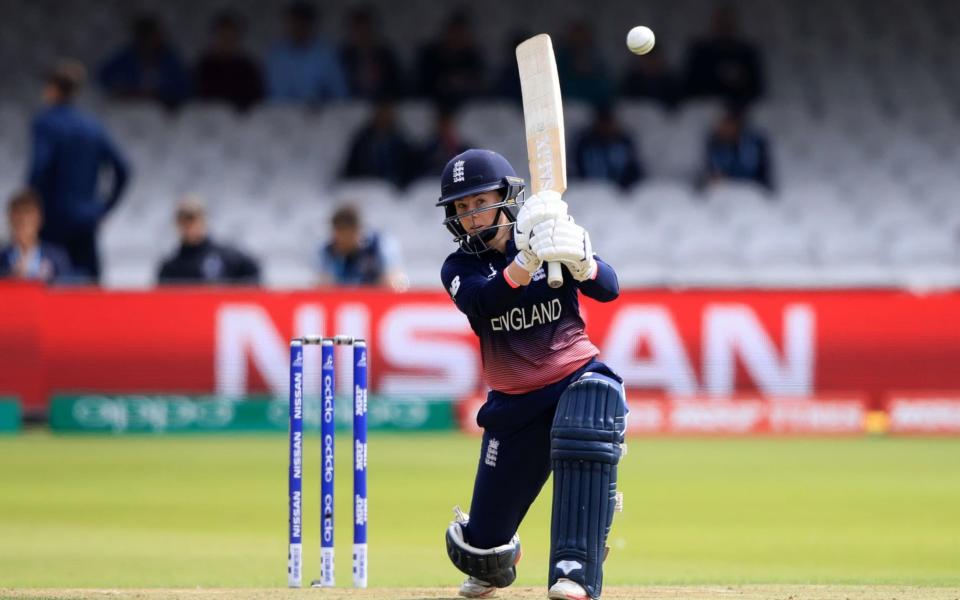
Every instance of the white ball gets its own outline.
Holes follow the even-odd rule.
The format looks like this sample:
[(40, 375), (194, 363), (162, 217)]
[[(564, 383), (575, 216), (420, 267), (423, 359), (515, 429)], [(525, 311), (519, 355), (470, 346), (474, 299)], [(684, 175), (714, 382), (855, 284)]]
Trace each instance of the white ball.
[(655, 37), (653, 31), (649, 28), (645, 26), (635, 26), (627, 33), (627, 45), (631, 52), (638, 55), (646, 54), (653, 49), (655, 42)]

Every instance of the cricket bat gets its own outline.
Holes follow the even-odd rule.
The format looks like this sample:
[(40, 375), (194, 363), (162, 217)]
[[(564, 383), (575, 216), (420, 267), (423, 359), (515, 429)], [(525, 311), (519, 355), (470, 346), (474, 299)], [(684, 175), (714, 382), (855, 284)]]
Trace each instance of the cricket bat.
[[(562, 194), (567, 186), (563, 110), (557, 68), (551, 38), (546, 34), (540, 34), (526, 40), (517, 46), (516, 52), (521, 86), (531, 188), (533, 195), (545, 190), (552, 190)], [(564, 282), (560, 263), (552, 262), (547, 265), (548, 284), (553, 288), (559, 288)]]

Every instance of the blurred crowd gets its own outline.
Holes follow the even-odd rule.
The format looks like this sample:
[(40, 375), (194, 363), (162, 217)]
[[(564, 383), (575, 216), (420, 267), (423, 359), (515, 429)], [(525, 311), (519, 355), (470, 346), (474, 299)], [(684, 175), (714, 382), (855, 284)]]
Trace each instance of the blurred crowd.
[[(129, 40), (93, 69), (94, 84), (113, 101), (157, 102), (172, 111), (192, 100), (224, 102), (242, 112), (261, 102), (298, 103), (311, 107), (348, 98), (373, 102), (372, 118), (355, 132), (341, 170), (342, 178), (380, 178), (402, 188), (415, 179), (437, 175), (449, 158), (472, 146), (456, 128), (455, 112), (467, 100), (493, 96), (520, 102), (520, 89), (513, 49), (528, 33), (516, 32), (498, 69), (474, 34), (469, 12), (452, 11), (435, 38), (417, 51), (414, 65), (405, 65), (381, 35), (373, 9), (358, 6), (348, 12), (340, 45), (319, 35), (320, 13), (312, 3), (296, 2), (282, 8), (283, 33), (263, 56), (255, 56), (246, 47), (244, 16), (231, 10), (216, 14), (209, 24), (209, 40), (193, 65), (186, 64), (159, 17), (144, 14), (133, 21)], [(692, 98), (717, 98), (728, 108), (704, 136), (702, 168), (695, 183), (702, 186), (724, 178), (752, 181), (771, 190), (774, 186), (767, 138), (749, 124), (749, 106), (764, 95), (765, 78), (757, 47), (741, 37), (733, 8), (724, 4), (715, 10), (708, 30), (691, 44), (680, 69), (669, 66), (662, 48), (630, 61), (624, 73), (613, 73), (596, 46), (591, 25), (585, 20), (572, 21), (557, 43), (557, 61), (564, 98), (588, 103), (594, 110), (593, 122), (584, 130), (571, 132), (569, 169), (573, 177), (606, 180), (626, 189), (644, 180), (644, 159), (613, 111), (617, 98), (642, 98), (671, 109)], [(32, 122), (30, 167), (24, 189), (12, 194), (7, 207), (12, 240), (0, 252), (0, 275), (47, 280), (98, 282), (100, 270), (96, 236), (99, 224), (122, 198), (131, 173), (130, 163), (95, 116), (79, 109), (73, 101), (87, 76), (85, 65), (65, 59), (53, 67), (44, 80), (43, 107)], [(330, 241), (317, 250), (317, 282), (326, 285), (375, 285), (401, 289), (405, 286), (396, 245), (388, 237), (365, 229), (355, 207), (338, 209), (331, 222)], [(159, 284), (195, 282), (257, 284), (260, 276), (256, 259), (209, 237), (202, 200), (190, 197), (179, 202), (175, 216), (181, 244), (176, 254), (157, 267)], [(425, 143), (414, 144), (395, 119), (395, 102), (410, 97), (431, 99), (436, 105), (434, 133)]]
[[(114, 99), (150, 99), (172, 108), (195, 99), (226, 101), (242, 111), (259, 102), (295, 102), (316, 105), (339, 99), (394, 100), (407, 97), (428, 98), (443, 106), (454, 107), (470, 100), (490, 96), (521, 99), (513, 48), (530, 33), (517, 30), (495, 65), (494, 57), (475, 36), (471, 14), (460, 9), (451, 13), (435, 37), (417, 50), (413, 64), (405, 65), (381, 33), (374, 9), (360, 6), (347, 11), (339, 45), (319, 34), (321, 13), (311, 4), (299, 1), (282, 8), (282, 33), (263, 56), (255, 56), (246, 45), (244, 16), (227, 10), (212, 17), (207, 43), (192, 65), (186, 62), (158, 16), (144, 15), (134, 20), (128, 42), (113, 51), (97, 69), (97, 84)], [(720, 97), (744, 105), (763, 97), (765, 80), (758, 48), (740, 35), (733, 6), (723, 4), (715, 9), (708, 30), (689, 45), (682, 65), (675, 70), (667, 62), (662, 47), (629, 63), (624, 72), (615, 74), (599, 50), (590, 21), (574, 19), (557, 41), (557, 65), (565, 98), (603, 106), (620, 97), (651, 99), (671, 108), (689, 98)]]

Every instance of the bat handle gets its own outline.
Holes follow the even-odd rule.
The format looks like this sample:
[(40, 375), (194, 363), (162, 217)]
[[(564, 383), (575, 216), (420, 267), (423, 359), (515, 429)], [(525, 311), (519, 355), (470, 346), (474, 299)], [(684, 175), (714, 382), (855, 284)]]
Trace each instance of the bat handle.
[(558, 288), (562, 286), (563, 282), (563, 277), (560, 262), (551, 262), (547, 264), (548, 283), (551, 288)]

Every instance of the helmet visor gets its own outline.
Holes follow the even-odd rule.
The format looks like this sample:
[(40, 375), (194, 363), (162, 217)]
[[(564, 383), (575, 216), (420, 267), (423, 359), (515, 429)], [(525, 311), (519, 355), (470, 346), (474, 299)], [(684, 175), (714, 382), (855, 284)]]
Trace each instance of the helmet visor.
[[(498, 202), (483, 205), (470, 210), (457, 213), (455, 202), (446, 205), (446, 216), (443, 223), (454, 236), (454, 241), (460, 245), (463, 250), (469, 253), (481, 253), (489, 249), (489, 244), (497, 234), (500, 228), (512, 226), (520, 206), (523, 202), (522, 181), (516, 182), (512, 181), (504, 189), (503, 199)], [(491, 211), (495, 211), (489, 224), (485, 226), (471, 230), (465, 223), (467, 219)], [(507, 219), (502, 219), (500, 215), (505, 215)]]

